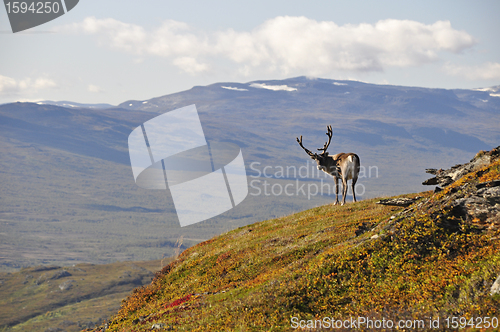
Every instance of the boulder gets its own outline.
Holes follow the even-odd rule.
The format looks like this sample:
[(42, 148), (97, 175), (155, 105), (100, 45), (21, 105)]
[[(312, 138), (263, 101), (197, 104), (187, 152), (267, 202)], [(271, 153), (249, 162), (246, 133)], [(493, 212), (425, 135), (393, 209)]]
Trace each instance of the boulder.
[(389, 199), (384, 199), (377, 202), (377, 204), (395, 206), (406, 207), (412, 204), (416, 201), (422, 197), (417, 196), (419, 197), (411, 198), (407, 198), (401, 197), (403, 198)]
[[(469, 192), (460, 198), (456, 199), (451, 203), (456, 216), (464, 217), (464, 219), (481, 228), (500, 228), (500, 185), (500, 181), (491, 181), (489, 182), (481, 183), (476, 185), (475, 188), (482, 188), (478, 190), (468, 190)], [(467, 191), (466, 187), (461, 190)]]
[(61, 291), (65, 291), (71, 289), (73, 286), (74, 280), (67, 280), (65, 281), (59, 285), (59, 287)]
[(490, 290), (490, 293), (491, 295), (500, 294), (500, 274), (493, 284)]
[(60, 270), (62, 271), (57, 271), (52, 275), (50, 279), (57, 279), (69, 276), (72, 274), (65, 270)]

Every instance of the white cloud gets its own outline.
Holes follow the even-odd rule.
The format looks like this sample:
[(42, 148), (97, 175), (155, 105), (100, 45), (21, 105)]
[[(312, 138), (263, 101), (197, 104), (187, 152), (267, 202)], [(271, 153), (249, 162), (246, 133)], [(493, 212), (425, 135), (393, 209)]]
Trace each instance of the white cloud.
[(449, 63), (444, 66), (444, 70), (450, 75), (464, 77), (471, 80), (500, 80), (500, 63), (487, 62), (483, 64), (474, 66), (464, 66), (454, 65)]
[(203, 63), (199, 63), (196, 59), (196, 58), (185, 56), (187, 57), (180, 57), (173, 60), (173, 64), (178, 67), (182, 70), (192, 75), (193, 75), (207, 71), (209, 69), (208, 65)]
[(12, 78), (0, 75), (0, 93), (7, 94), (14, 94), (22, 92), (35, 92), (42, 89), (54, 88), (58, 86), (53, 80), (45, 78), (38, 78), (34, 79), (30, 78), (26, 78), (18, 81)]
[(140, 54), (142, 51), (143, 46), (142, 46), (148, 35), (144, 28), (137, 25), (124, 23), (111, 18), (103, 19), (97, 19), (94, 17), (88, 17), (81, 22), (67, 25), (56, 28), (56, 31), (65, 32), (96, 34), (101, 36), (100, 42), (120, 50)]
[(28, 78), (27, 80), (20, 81), (20, 85), (24, 85), (24, 87), (28, 88), (32, 88), (36, 90), (40, 89), (44, 89), (57, 87), (57, 84), (52, 80), (44, 78), (39, 78), (35, 79), (33, 83), (31, 83), (31, 79)]
[(100, 93), (104, 91), (99, 87), (99, 86), (91, 84), (89, 84), (88, 87), (88, 91), (94, 93)]
[(380, 21), (374, 24), (348, 24), (340, 26), (330, 21), (318, 21), (303, 17), (280, 16), (269, 20), (250, 31), (236, 31), (232, 29), (209, 32), (195, 30), (185, 23), (171, 20), (166, 21), (159, 27), (149, 31), (138, 25), (124, 23), (111, 18), (101, 19), (90, 17), (81, 22), (58, 28), (59, 30), (97, 35), (101, 43), (115, 49), (143, 57), (150, 55), (170, 58), (173, 64), (193, 75), (207, 71), (222, 59), (237, 65), (239, 72), (249, 74), (257, 70), (263, 70), (270, 73), (279, 72), (284, 74), (321, 75), (340, 70), (357, 72), (364, 71), (380, 71), (390, 67), (401, 67), (418, 66), (439, 60), (439, 53), (444, 52), (458, 53), (473, 46), (476, 42), (473, 37), (466, 32), (453, 29), (449, 21), (438, 21), (433, 24), (426, 24), (414, 21), (389, 19)]
[(151, 31), (147, 31), (139, 25), (124, 23), (111, 18), (103, 19), (98, 19), (94, 17), (87, 17), (81, 22), (58, 27), (56, 31), (72, 33), (81, 33), (97, 35), (100, 43), (115, 49), (138, 55), (177, 56), (192, 56), (198, 54), (198, 48), (203, 45), (203, 41), (196, 35), (190, 32), (191, 28), (185, 23), (169, 20), (165, 21), (161, 26)]
[(13, 79), (12, 78), (0, 75), (0, 92), (13, 92), (18, 89), (18, 83)]

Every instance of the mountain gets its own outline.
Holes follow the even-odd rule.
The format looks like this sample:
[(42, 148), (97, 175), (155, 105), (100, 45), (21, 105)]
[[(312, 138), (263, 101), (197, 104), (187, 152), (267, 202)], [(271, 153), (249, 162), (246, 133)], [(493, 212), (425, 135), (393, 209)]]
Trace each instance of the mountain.
[(307, 157), (294, 141), (297, 136), (303, 135), (305, 145), (311, 149), (322, 147), (325, 140), (326, 125), (333, 125), (334, 137), (329, 149), (330, 154), (341, 152), (356, 152), (361, 158), (361, 166), (378, 170), (378, 177), (367, 176), (362, 182), (366, 189), (365, 198), (418, 190), (422, 179), (421, 170), (433, 166), (444, 167), (448, 163), (459, 163), (464, 151), (472, 153), (481, 149), (490, 149), (500, 142), (500, 133), (496, 124), (500, 117), (500, 100), (494, 87), (487, 91), (467, 90), (452, 90), (367, 84), (362, 82), (313, 79), (300, 77), (278, 81), (258, 81), (245, 84), (227, 83), (218, 83), (144, 101), (129, 101), (119, 104), (121, 108), (161, 113), (196, 103), (207, 137), (231, 141), (242, 147), (246, 161), (275, 167), (302, 166)]
[(45, 100), (43, 101), (37, 102), (37, 104), (42, 105), (52, 105), (65, 107), (70, 108), (81, 108), (100, 109), (106, 109), (116, 107), (112, 105), (105, 103), (91, 104), (79, 103), (68, 101), (53, 101)]
[(196, 104), (200, 113), (208, 112), (211, 117), (231, 117), (232, 123), (239, 127), (248, 123), (239, 121), (250, 114), (259, 125), (257, 129), (259, 134), (274, 131), (278, 128), (291, 128), (298, 123), (310, 125), (310, 129), (304, 133), (323, 132), (324, 122), (332, 123), (333, 128), (337, 128), (336, 135), (340, 141), (351, 140), (370, 146), (387, 145), (390, 139), (412, 138), (418, 142), (420, 139), (429, 140), (440, 147), (464, 149), (471, 152), (497, 141), (500, 136), (498, 132), (493, 132), (493, 137), (479, 134), (473, 130), (470, 116), (497, 117), (500, 110), (500, 100), (495, 87), (481, 90), (453, 90), (375, 85), (352, 81), (299, 78), (277, 81), (259, 81), (246, 84), (219, 83), (204, 87), (195, 87), (188, 91), (144, 101), (128, 101), (119, 105), (121, 108), (161, 113), (190, 104)]
[(0, 117), (3, 137), (20, 141), (29, 144), (33, 143), (40, 147), (49, 147), (77, 154), (125, 164), (129, 163), (128, 153), (122, 141), (128, 134), (135, 123), (122, 118), (113, 117), (110, 113), (105, 113), (88, 109), (75, 109), (42, 104), (44, 105), (28, 103), (17, 103), (0, 106)]
[[(334, 328), (345, 330), (391, 330), (402, 329), (441, 330), (498, 328), (500, 309), (500, 165), (500, 146), (490, 151), (478, 153), (469, 163), (435, 173), (456, 174), (455, 179), (439, 192), (430, 191), (383, 200), (371, 199), (344, 206), (325, 205), (295, 214), (242, 227), (189, 248), (159, 273), (150, 285), (139, 288), (129, 295), (113, 318), (93, 331), (146, 331), (155, 330), (182, 331), (292, 331), (298, 328), (319, 331)], [(412, 201), (406, 207), (390, 206), (399, 201)]]
[[(0, 270), (7, 271), (40, 264), (69, 265), (82, 262), (103, 264), (121, 260), (158, 259), (232, 229), (333, 202), (335, 198), (333, 181), (319, 172), (296, 142), (296, 137), (302, 135), (305, 146), (312, 150), (324, 146), (326, 125), (331, 125), (335, 133), (328, 152), (355, 152), (361, 157), (362, 173), (356, 186), (358, 200), (421, 191), (425, 168), (444, 168), (451, 164), (463, 163), (467, 154), (497, 146), (499, 141), (500, 101), (496, 88), (485, 90), (452, 90), (367, 84), (368, 83), (299, 77), (291, 79), (242, 83), (218, 83), (144, 101), (129, 101), (107, 109), (68, 107), (30, 103), (0, 104), (0, 182), (2, 189), (0, 196)], [(210, 142), (232, 142), (240, 147), (244, 158), (248, 177), (249, 193), (245, 200), (235, 208), (207, 221), (180, 228), (170, 191), (144, 190), (134, 183), (127, 146), (128, 136), (134, 128), (162, 113), (192, 104), (196, 104), (206, 138)]]

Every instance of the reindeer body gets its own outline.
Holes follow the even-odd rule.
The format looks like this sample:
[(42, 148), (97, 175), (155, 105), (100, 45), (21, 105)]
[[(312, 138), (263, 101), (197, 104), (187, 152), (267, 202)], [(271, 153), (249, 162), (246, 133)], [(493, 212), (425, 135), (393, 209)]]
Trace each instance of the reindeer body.
[(318, 163), (317, 168), (322, 171), (333, 176), (334, 177), (336, 192), (336, 198), (335, 205), (339, 203), (338, 196), (338, 182), (339, 178), (342, 179), (343, 188), (342, 193), (343, 197), (341, 205), (345, 204), (347, 189), (347, 181), (351, 180), (352, 189), (354, 202), (356, 202), (355, 187), (358, 178), (360, 167), (360, 159), (355, 153), (340, 153), (330, 156), (326, 150), (330, 144), (333, 133), (331, 126), (327, 126), (328, 132), (326, 133), (329, 138), (328, 142), (325, 143), (324, 147), (317, 150), (324, 151), (320, 154), (311, 152), (302, 145), (302, 136), (296, 140), (310, 157)]
[(360, 158), (356, 154), (352, 153), (341, 153), (328, 157), (332, 158), (337, 166), (333, 172), (327, 172), (323, 169), (320, 169), (327, 173), (333, 176), (334, 178), (336, 193), (336, 198), (335, 205), (339, 203), (338, 196), (338, 182), (339, 178), (342, 179), (342, 191), (343, 198), (341, 206), (345, 204), (347, 190), (347, 181), (351, 179), (351, 184), (353, 197), (353, 201), (356, 202), (355, 189), (355, 185), (357, 181), (359, 173), (360, 165)]

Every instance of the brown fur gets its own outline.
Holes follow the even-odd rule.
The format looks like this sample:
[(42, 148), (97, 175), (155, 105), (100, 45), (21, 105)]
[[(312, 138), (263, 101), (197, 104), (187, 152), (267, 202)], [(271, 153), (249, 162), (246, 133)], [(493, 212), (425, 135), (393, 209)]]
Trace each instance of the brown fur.
[(334, 177), (336, 192), (336, 198), (335, 205), (339, 203), (338, 196), (338, 178), (342, 179), (342, 183), (343, 187), (342, 191), (343, 197), (341, 206), (345, 204), (347, 189), (347, 181), (351, 179), (351, 183), (353, 195), (353, 201), (356, 202), (355, 187), (359, 174), (360, 166), (360, 157), (353, 153), (340, 153), (330, 156), (326, 150), (330, 144), (333, 133), (331, 126), (327, 126), (328, 131), (327, 135), (330, 139), (325, 143), (324, 147), (318, 150), (323, 151), (321, 154), (313, 153), (307, 149), (302, 145), (302, 136), (296, 140), (310, 157), (317, 162), (318, 169)]

